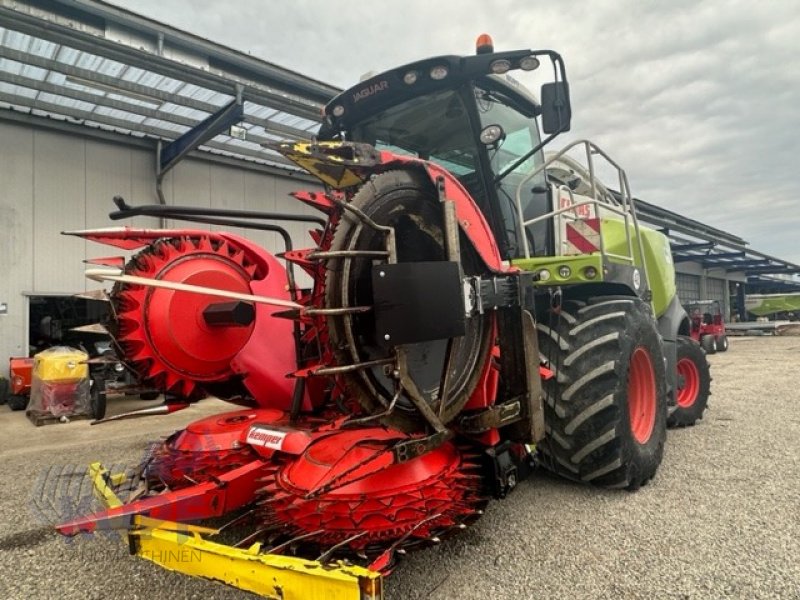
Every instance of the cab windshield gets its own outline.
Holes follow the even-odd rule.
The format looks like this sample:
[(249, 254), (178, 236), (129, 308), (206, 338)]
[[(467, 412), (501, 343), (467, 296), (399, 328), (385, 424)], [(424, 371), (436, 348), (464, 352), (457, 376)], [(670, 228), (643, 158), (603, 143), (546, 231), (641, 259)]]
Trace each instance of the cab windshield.
[[(483, 85), (472, 88), (481, 123), (473, 129), (463, 95), (456, 90), (443, 90), (406, 101), (367, 118), (353, 126), (348, 136), (353, 141), (369, 143), (378, 149), (431, 161), (450, 171), (465, 187), (486, 214), (488, 202), (499, 204), (491, 211), (498, 216), (502, 230), (495, 233), (507, 241), (506, 259), (522, 256), (523, 246), (519, 236), (519, 221), (514, 199), (517, 187), (526, 174), (542, 163), (541, 152), (536, 153), (498, 180), (498, 176), (540, 143), (535, 119), (528, 115), (507, 95), (487, 81)], [(544, 174), (540, 180), (527, 181), (521, 197), (523, 217), (526, 221), (547, 211), (546, 194), (532, 191), (543, 189)], [(477, 139), (477, 129), (489, 125), (501, 125), (505, 135), (493, 145), (485, 148)], [(536, 253), (545, 253), (547, 228), (545, 223), (528, 228), (529, 245)], [(481, 176), (480, 152), (487, 152), (491, 171), (485, 178)]]
[(370, 143), (380, 150), (388, 150), (398, 154), (414, 156), (437, 163), (459, 177), (475, 172), (477, 168), (477, 149), (463, 101), (456, 91), (446, 90), (414, 99), (388, 109), (361, 122), (352, 129), (351, 136), (354, 141)]

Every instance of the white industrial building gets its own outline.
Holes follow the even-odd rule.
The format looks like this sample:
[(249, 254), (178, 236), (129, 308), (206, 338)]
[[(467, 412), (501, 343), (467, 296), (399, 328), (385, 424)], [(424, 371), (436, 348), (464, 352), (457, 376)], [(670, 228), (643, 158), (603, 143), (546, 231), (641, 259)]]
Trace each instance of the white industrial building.
[[(62, 231), (122, 225), (159, 226), (157, 220), (141, 217), (122, 223), (108, 220), (113, 196), (120, 195), (130, 204), (167, 204), (313, 214), (287, 194), (316, 184), (277, 154), (262, 147), (263, 142), (312, 138), (322, 105), (339, 89), (96, 0), (0, 0), (0, 274), (0, 364), (12, 356), (27, 355), (30, 342), (30, 306), (33, 298), (69, 295), (100, 286), (84, 278), (84, 260), (115, 253), (113, 249), (63, 235)], [(718, 298), (731, 311), (729, 300), (737, 282), (743, 286), (750, 276), (787, 272), (798, 267), (747, 249), (745, 240), (644, 203), (639, 210), (641, 218), (667, 231), (672, 238), (681, 294), (685, 297)], [(242, 113), (234, 132), (222, 115), (224, 129), (198, 144), (185, 134), (228, 106)], [(296, 247), (310, 246), (306, 233), (309, 224), (288, 223)], [(273, 251), (284, 249), (275, 233), (247, 232)], [(165, 161), (165, 152), (183, 160)]]
[[(316, 183), (260, 143), (288, 139), (311, 139), (323, 102), (339, 90), (100, 2), (0, 2), (0, 7), (0, 274), (0, 359), (29, 354), (31, 298), (69, 295), (101, 286), (84, 278), (85, 259), (121, 253), (79, 238), (60, 235), (64, 231), (124, 225), (158, 227), (157, 219), (140, 217), (122, 222), (109, 221), (108, 213), (116, 209), (111, 199), (119, 194), (131, 205), (158, 204), (157, 181), (159, 154), (171, 142), (215, 112), (239, 101), (244, 115), (233, 138), (228, 129), (189, 154), (166, 173), (160, 186), (165, 204), (310, 214), (314, 212), (289, 196), (292, 191), (317, 187)], [(276, 252), (284, 249), (277, 233), (248, 231), (248, 235)], [(309, 246), (308, 224), (285, 223), (297, 247)]]

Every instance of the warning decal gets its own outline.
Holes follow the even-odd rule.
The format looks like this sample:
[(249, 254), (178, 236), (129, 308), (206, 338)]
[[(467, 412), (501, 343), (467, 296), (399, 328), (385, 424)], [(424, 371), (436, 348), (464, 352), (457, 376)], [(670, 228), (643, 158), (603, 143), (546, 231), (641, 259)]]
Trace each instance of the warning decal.
[(596, 218), (580, 219), (566, 224), (566, 236), (567, 246), (566, 253), (570, 255), (577, 254), (589, 254), (600, 250), (600, 219)]

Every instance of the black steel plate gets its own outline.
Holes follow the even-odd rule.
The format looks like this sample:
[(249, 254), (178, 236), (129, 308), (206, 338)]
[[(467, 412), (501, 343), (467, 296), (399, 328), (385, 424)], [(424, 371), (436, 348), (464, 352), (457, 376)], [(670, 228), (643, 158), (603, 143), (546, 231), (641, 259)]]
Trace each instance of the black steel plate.
[(458, 262), (436, 261), (375, 265), (372, 270), (373, 292), (377, 342), (385, 346), (416, 343), (462, 336), (466, 333), (466, 320), (463, 297), (463, 291)]

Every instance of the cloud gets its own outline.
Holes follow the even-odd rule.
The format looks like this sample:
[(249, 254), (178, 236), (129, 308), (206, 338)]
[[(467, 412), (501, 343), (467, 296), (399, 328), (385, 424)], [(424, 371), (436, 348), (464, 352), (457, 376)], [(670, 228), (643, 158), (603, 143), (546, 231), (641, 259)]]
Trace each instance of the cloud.
[(325, 82), (344, 87), (351, 85), (366, 71), (379, 71), (430, 55), (471, 53), (476, 35), (485, 31), (493, 35), (498, 49), (550, 47), (560, 52), (566, 60), (573, 102), (573, 131), (564, 139), (592, 138), (626, 168), (635, 194), (648, 201), (750, 240), (753, 248), (800, 264), (800, 246), (795, 242), (800, 226), (800, 135), (800, 11), (794, 2), (745, 3), (737, 0), (649, 2), (637, 0), (505, 1), (501, 2), (408, 0), (400, 5), (378, 4), (361, 0), (273, 2), (239, 0), (232, 6), (209, 0), (114, 0), (116, 4)]

